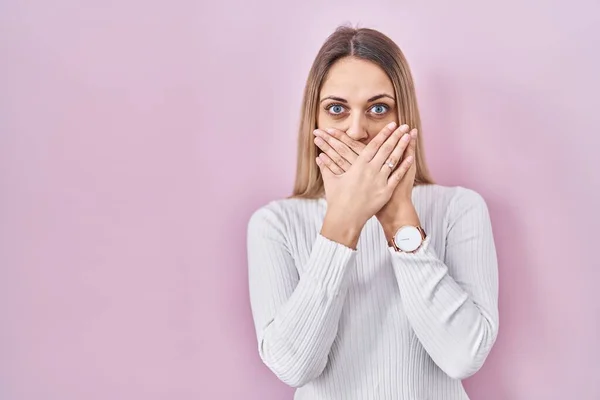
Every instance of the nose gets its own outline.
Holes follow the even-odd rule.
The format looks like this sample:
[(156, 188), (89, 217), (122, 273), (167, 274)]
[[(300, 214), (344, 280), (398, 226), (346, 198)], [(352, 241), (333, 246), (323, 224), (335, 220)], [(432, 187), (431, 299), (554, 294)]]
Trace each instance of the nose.
[(367, 123), (366, 119), (364, 115), (356, 115), (356, 114), (351, 117), (350, 125), (346, 132), (348, 136), (355, 140), (362, 140), (368, 138), (368, 133), (366, 123)]

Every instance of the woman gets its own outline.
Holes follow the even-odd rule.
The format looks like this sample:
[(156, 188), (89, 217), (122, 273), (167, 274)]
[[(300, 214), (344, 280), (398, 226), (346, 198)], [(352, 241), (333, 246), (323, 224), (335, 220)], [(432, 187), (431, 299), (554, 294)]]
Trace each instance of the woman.
[(252, 214), (248, 228), (248, 250), (250, 297), (261, 359), (284, 382), (296, 388), (295, 399), (401, 399), (406, 400), (469, 399), (460, 381), (479, 370), (496, 340), (499, 324), (497, 304), (498, 291), (497, 260), (488, 210), (482, 197), (470, 189), (435, 185), (427, 169), (419, 136), (421, 126), (411, 71), (401, 51), (393, 41), (375, 30), (340, 27), (327, 39), (315, 59), (305, 88), (299, 137), (297, 177), (293, 197), (269, 203)]

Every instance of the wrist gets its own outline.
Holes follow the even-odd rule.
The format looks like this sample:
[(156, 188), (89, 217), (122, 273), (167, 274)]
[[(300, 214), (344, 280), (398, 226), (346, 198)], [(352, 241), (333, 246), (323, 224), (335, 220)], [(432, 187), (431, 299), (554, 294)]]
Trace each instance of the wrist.
[(321, 231), (321, 235), (331, 240), (344, 245), (352, 249), (356, 249), (359, 237), (364, 224), (359, 221), (351, 220), (341, 214), (328, 211), (325, 216)]
[(397, 231), (403, 226), (409, 225), (412, 226), (420, 226), (420, 221), (417, 213), (412, 201), (408, 201), (398, 206), (394, 214), (392, 215), (379, 218), (380, 223), (382, 226), (387, 241), (391, 240)]

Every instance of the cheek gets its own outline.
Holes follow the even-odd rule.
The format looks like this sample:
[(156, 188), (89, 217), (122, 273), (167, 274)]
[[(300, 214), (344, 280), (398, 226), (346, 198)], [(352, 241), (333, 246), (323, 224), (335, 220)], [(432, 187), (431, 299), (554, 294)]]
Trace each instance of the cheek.
[(334, 118), (328, 115), (326, 111), (320, 110), (317, 117), (317, 128), (320, 129), (334, 128), (338, 129), (342, 129), (344, 125), (342, 120)]
[(379, 120), (373, 121), (369, 124), (368, 131), (368, 137), (367, 141), (369, 141), (375, 137), (385, 126), (391, 122), (398, 122), (397, 118), (393, 115), (388, 118), (381, 119)]

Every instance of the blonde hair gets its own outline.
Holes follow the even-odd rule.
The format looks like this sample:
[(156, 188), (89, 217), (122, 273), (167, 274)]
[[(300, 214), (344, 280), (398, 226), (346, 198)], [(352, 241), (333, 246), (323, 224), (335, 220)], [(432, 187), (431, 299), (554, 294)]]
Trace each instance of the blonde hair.
[(392, 81), (397, 101), (399, 124), (407, 124), (412, 128), (418, 128), (419, 134), (416, 149), (416, 170), (415, 185), (435, 183), (431, 177), (424, 158), (422, 130), (413, 79), (407, 62), (400, 48), (387, 36), (375, 30), (367, 28), (354, 28), (340, 25), (327, 39), (319, 51), (310, 70), (304, 91), (299, 129), (296, 178), (292, 197), (305, 198), (318, 198), (324, 194), (323, 180), (315, 160), (318, 154), (318, 149), (314, 142), (313, 130), (316, 129), (319, 97), (322, 84), (330, 68), (337, 60), (349, 56), (373, 62), (383, 69)]

